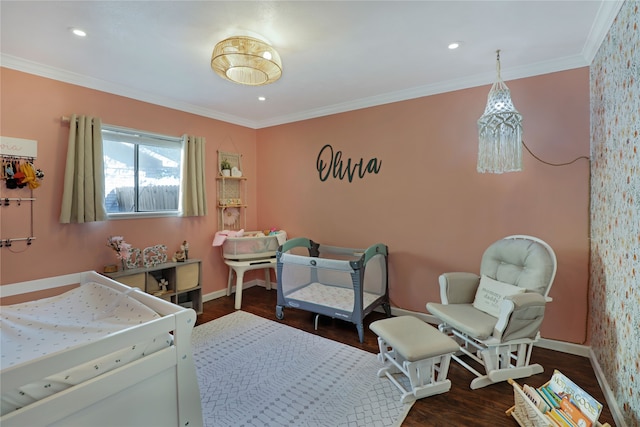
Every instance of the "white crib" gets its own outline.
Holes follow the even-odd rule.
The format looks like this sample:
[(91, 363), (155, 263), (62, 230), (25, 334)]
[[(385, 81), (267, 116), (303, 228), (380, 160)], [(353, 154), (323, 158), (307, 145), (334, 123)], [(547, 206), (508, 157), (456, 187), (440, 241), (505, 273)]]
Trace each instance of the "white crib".
[[(195, 312), (119, 283), (93, 272), (78, 273), (0, 286), (0, 298), (23, 296), (33, 292), (56, 289), (68, 290), (70, 285), (98, 283), (132, 298), (160, 315), (155, 319), (108, 334), (102, 338), (76, 344), (52, 353), (2, 367), (0, 374), (3, 393), (36, 383), (62, 372), (68, 372), (95, 362), (156, 337), (169, 337), (166, 345), (156, 351), (90, 379), (2, 415), (0, 423), (3, 427), (18, 426), (166, 426), (198, 427), (203, 425), (200, 396), (191, 349), (191, 334), (196, 318)], [(2, 348), (3, 355), (11, 350)]]

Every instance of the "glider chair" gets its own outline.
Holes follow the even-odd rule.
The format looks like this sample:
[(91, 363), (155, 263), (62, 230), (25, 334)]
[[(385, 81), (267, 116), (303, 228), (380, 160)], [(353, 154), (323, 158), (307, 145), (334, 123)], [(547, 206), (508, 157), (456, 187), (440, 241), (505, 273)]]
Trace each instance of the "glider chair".
[[(546, 243), (538, 238), (522, 235), (507, 236), (491, 244), (483, 254), (480, 267), (480, 274), (461, 272), (444, 273), (439, 278), (441, 303), (427, 303), (426, 309), (443, 322), (439, 326), (440, 331), (454, 338), (460, 345), (460, 351), (451, 357), (476, 376), (470, 387), (476, 389), (512, 378), (522, 378), (543, 372), (543, 366), (529, 363), (533, 345), (540, 337), (539, 330), (543, 320), (546, 303), (551, 301), (548, 295), (556, 273), (557, 261), (553, 249)], [(471, 364), (480, 368), (485, 372), (477, 371)]]

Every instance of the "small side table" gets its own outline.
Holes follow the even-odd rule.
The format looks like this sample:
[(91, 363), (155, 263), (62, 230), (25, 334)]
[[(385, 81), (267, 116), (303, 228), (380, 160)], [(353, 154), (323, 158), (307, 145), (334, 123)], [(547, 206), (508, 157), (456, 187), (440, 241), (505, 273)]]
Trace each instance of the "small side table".
[(245, 272), (248, 271), (260, 269), (265, 269), (265, 275), (266, 289), (271, 291), (270, 269), (273, 269), (276, 273), (276, 258), (267, 258), (263, 259), (259, 259), (239, 261), (225, 259), (224, 262), (229, 268), (227, 296), (231, 296), (233, 274), (235, 273), (236, 277), (236, 290), (234, 307), (237, 311), (241, 308), (243, 284), (243, 277)]

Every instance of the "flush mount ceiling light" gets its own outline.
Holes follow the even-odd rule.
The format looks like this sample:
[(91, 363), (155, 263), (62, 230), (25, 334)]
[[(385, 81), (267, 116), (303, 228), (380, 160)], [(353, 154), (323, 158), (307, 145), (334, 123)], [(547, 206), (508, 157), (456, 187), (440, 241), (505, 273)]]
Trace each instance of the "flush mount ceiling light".
[(492, 86), (488, 96), (488, 100), (484, 113), (477, 123), (479, 134), (479, 145), (477, 171), (481, 173), (499, 173), (518, 171), (522, 171), (522, 117), (515, 108), (510, 97), (510, 92), (500, 75), (500, 50), (497, 50), (497, 80)]
[(217, 43), (212, 53), (211, 64), (212, 69), (223, 78), (236, 83), (254, 86), (270, 84), (279, 79), (282, 73), (282, 64), (279, 54), (267, 43), (259, 39), (247, 36), (234, 36)]

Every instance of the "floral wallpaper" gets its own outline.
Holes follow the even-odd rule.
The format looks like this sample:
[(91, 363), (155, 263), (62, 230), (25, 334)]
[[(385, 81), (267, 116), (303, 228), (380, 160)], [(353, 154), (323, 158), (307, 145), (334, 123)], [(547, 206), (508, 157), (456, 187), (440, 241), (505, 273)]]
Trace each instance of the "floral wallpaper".
[(626, 0), (590, 67), (591, 91), (591, 239), (591, 267), (589, 297), (590, 305), (590, 343), (627, 424), (633, 426), (640, 426), (640, 318), (640, 0)]

